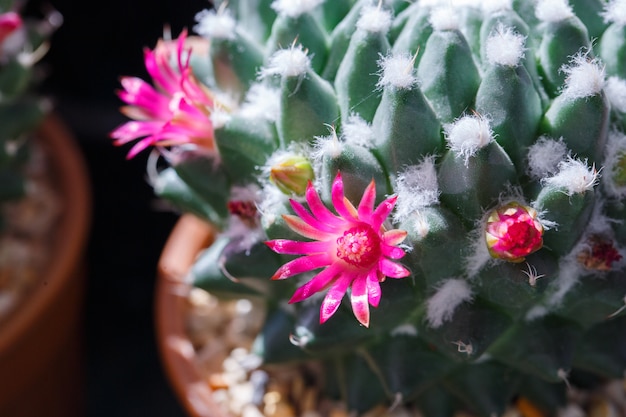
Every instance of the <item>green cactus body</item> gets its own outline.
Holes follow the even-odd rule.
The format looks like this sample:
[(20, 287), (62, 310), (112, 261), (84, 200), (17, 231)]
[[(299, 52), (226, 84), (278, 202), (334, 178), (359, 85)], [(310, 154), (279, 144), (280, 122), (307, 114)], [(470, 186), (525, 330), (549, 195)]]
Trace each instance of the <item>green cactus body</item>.
[[(591, 375), (596, 382), (622, 376), (626, 368), (626, 279), (626, 231), (623, 220), (626, 215), (626, 95), (624, 2), (546, 0), (451, 6), (452, 2), (331, 1), (271, 2), (275, 17), (258, 19), (248, 28), (243, 5), (269, 10), (268, 2), (242, 1), (199, 16), (227, 22), (237, 36), (224, 43), (203, 32), (217, 45), (211, 55), (214, 78), (204, 81), (220, 94), (230, 94), (245, 102), (221, 109), (228, 117), (212, 117), (217, 147), (211, 158), (175, 160), (158, 194), (221, 226), (224, 237), (200, 259), (192, 272), (199, 287), (229, 296), (256, 297), (267, 303), (267, 321), (255, 344), (255, 352), (268, 364), (314, 360), (326, 365), (326, 396), (345, 399), (350, 411), (364, 413), (378, 404), (408, 403), (430, 416), (448, 417), (461, 408), (482, 416), (502, 415), (512, 399), (523, 397), (552, 416), (565, 404), (567, 387)], [(259, 85), (267, 90), (253, 103), (243, 100)], [(248, 198), (233, 198), (243, 188)], [(264, 263), (243, 269), (244, 262)], [(242, 40), (255, 39), (254, 49)], [(275, 108), (270, 117), (258, 115)]]
[(56, 28), (54, 19), (50, 19), (49, 26), (39, 28), (42, 23), (32, 17), (27, 18), (21, 14), (24, 8), (20, 2), (10, 0), (0, 3), (0, 18), (1, 22), (0, 35), (0, 119), (3, 123), (0, 127), (0, 206), (0, 231), (10, 222), (3, 218), (5, 214), (4, 203), (18, 200), (26, 195), (29, 188), (33, 187), (31, 175), (26, 172), (33, 159), (33, 148), (39, 146), (35, 143), (34, 132), (50, 108), (50, 104), (37, 92), (37, 85), (40, 80), (35, 66), (48, 48), (48, 38)]

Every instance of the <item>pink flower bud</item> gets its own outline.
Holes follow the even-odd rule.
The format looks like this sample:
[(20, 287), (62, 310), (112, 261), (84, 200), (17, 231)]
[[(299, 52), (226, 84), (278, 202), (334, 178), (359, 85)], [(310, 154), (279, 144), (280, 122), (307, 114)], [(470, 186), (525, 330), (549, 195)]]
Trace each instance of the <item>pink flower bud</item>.
[(541, 248), (543, 244), (543, 227), (537, 219), (537, 212), (533, 208), (512, 202), (495, 209), (488, 215), (485, 233), (485, 237), (489, 252), (492, 257), (516, 263), (524, 261), (525, 257)]
[(0, 44), (9, 36), (16, 30), (20, 28), (23, 24), (22, 20), (19, 14), (15, 12), (8, 12), (4, 13), (0, 13)]

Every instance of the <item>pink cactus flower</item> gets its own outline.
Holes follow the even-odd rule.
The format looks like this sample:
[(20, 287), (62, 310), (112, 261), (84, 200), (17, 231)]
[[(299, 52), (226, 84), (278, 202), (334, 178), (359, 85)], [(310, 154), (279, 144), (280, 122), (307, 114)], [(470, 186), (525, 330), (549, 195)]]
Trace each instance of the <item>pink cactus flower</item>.
[(391, 260), (400, 259), (406, 252), (398, 246), (405, 238), (408, 232), (396, 229), (386, 231), (382, 224), (394, 208), (397, 197), (388, 198), (375, 208), (375, 184), (373, 180), (367, 187), (357, 209), (344, 197), (344, 186), (339, 172), (333, 182), (331, 196), (336, 215), (323, 204), (313, 185), (309, 181), (305, 194), (308, 210), (297, 201), (291, 200), (291, 205), (297, 215), (283, 215), (290, 229), (313, 241), (296, 241), (281, 239), (265, 242), (276, 253), (303, 256), (288, 262), (278, 269), (272, 279), (279, 280), (323, 267), (312, 279), (297, 289), (289, 302), (298, 302), (328, 288), (320, 309), (320, 323), (326, 322), (337, 310), (346, 292), (350, 289), (350, 299), (355, 317), (364, 326), (369, 327), (370, 315), (369, 305), (377, 307), (381, 297), (380, 283), (387, 278), (402, 278), (411, 274), (406, 268)]
[(511, 202), (494, 210), (488, 215), (485, 234), (488, 250), (492, 257), (516, 263), (523, 261), (526, 256), (540, 249), (543, 244), (543, 227), (537, 219), (538, 213), (533, 208), (519, 204), (515, 202)]
[(23, 23), (21, 16), (15, 12), (7, 12), (3, 13), (0, 13), (0, 47), (5, 39), (15, 32), (18, 29), (22, 27)]
[(124, 89), (118, 92), (118, 96), (128, 105), (121, 108), (122, 113), (134, 120), (125, 123), (110, 133), (115, 145), (122, 145), (138, 139), (126, 157), (130, 159), (149, 146), (164, 147), (187, 144), (194, 144), (201, 150), (215, 153), (214, 131), (210, 116), (215, 106), (215, 101), (210, 90), (194, 77), (190, 63), (191, 48), (185, 48), (190, 43), (184, 30), (176, 41), (168, 41), (160, 40), (154, 50), (145, 49), (144, 54), (145, 66), (153, 81), (154, 87), (140, 78), (132, 77), (122, 77), (121, 82)]

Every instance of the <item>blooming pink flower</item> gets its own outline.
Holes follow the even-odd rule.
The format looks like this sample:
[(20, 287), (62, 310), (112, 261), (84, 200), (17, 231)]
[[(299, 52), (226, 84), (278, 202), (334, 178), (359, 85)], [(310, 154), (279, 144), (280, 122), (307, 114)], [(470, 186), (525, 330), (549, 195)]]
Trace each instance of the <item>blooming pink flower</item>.
[(290, 228), (299, 234), (312, 240), (307, 242), (278, 239), (266, 242), (271, 249), (280, 254), (305, 255), (286, 263), (277, 270), (272, 279), (283, 279), (320, 268), (324, 268), (305, 284), (298, 288), (289, 302), (298, 302), (328, 288), (320, 309), (320, 323), (324, 323), (336, 312), (346, 291), (351, 288), (350, 297), (353, 311), (359, 322), (368, 327), (370, 318), (369, 305), (377, 307), (381, 297), (380, 283), (387, 277), (402, 278), (411, 274), (406, 268), (390, 259), (401, 259), (405, 254), (404, 250), (396, 246), (402, 242), (407, 235), (406, 231), (395, 229), (387, 231), (382, 225), (394, 207), (397, 197), (390, 197), (374, 208), (376, 194), (374, 180), (367, 187), (357, 209), (352, 205), (344, 195), (343, 181), (339, 172), (332, 185), (331, 199), (338, 216), (325, 207), (310, 181), (304, 194), (310, 210), (292, 199), (291, 206), (298, 216), (288, 215), (283, 216)]
[(14, 12), (7, 12), (3, 13), (0, 13), (0, 46), (4, 41), (4, 40), (22, 26), (23, 22), (21, 17), (18, 13)]
[(514, 262), (522, 262), (526, 256), (536, 251), (542, 247), (543, 243), (543, 227), (537, 219), (538, 214), (533, 208), (521, 205), (515, 202), (511, 202), (492, 211), (488, 216), (485, 234), (486, 241), (489, 252), (492, 257)]
[(154, 50), (144, 49), (144, 60), (146, 68), (154, 83), (154, 87), (138, 77), (122, 77), (121, 82), (124, 90), (118, 92), (118, 96), (128, 105), (121, 108), (122, 113), (134, 120), (124, 123), (110, 134), (117, 146), (139, 139), (129, 152), (126, 158), (131, 158), (149, 146), (166, 147), (174, 145), (193, 144), (210, 152), (215, 152), (214, 131), (210, 116), (214, 108), (215, 102), (209, 89), (198, 81), (193, 74), (190, 64), (191, 48), (184, 48), (189, 43), (187, 32), (183, 31), (176, 42), (160, 40)]

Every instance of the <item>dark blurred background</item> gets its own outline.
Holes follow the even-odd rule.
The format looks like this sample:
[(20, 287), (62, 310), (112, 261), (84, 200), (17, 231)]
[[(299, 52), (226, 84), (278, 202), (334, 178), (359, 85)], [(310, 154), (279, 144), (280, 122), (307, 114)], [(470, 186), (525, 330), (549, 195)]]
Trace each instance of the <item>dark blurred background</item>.
[(82, 0), (35, 0), (28, 4), (31, 14), (53, 7), (63, 15), (64, 23), (52, 38), (51, 49), (43, 61), (48, 75), (41, 88), (54, 101), (56, 110), (71, 128), (87, 161), (93, 193), (93, 220), (87, 255), (88, 270), (87, 297), (85, 309), (86, 409), (88, 417), (162, 416), (175, 417), (185, 415), (165, 378), (156, 348), (153, 315), (153, 296), (157, 261), (166, 238), (177, 217), (176, 213), (160, 210), (145, 179), (146, 155), (140, 155), (130, 161), (125, 158), (128, 149), (113, 146), (107, 134), (127, 119), (118, 112), (121, 102), (115, 94), (121, 75), (132, 75), (147, 79), (143, 61), (143, 47), (153, 48), (167, 24), (175, 38), (185, 26), (191, 30), (196, 13), (211, 6), (207, 0), (111, 0), (95, 2)]

